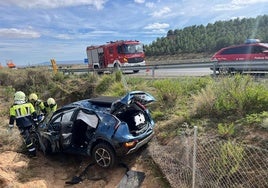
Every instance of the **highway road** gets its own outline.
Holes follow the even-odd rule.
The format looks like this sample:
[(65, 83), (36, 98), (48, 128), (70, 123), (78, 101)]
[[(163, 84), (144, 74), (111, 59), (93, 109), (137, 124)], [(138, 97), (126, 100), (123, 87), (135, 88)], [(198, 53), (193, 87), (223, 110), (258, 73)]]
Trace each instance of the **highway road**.
[[(130, 74), (125, 74), (127, 75), (145, 77), (168, 77), (191, 76), (204, 76), (211, 75), (216, 76), (216, 67), (220, 65), (216, 62), (212, 63), (213, 62), (194, 62), (196, 63), (191, 63), (169, 64), (159, 64), (151, 65), (140, 67), (119, 67), (122, 71)], [(239, 70), (243, 69), (246, 74), (246, 72), (257, 73), (267, 73), (268, 67), (268, 61), (238, 61), (234, 62), (230, 62), (226, 63), (222, 62), (220, 64), (221, 67), (226, 69), (226, 67), (233, 68), (229, 71), (235, 72), (237, 68)], [(87, 68), (70, 69), (60, 69), (59, 71), (66, 73), (76, 73), (88, 72), (93, 71)], [(115, 70), (112, 68), (105, 68), (101, 69), (96, 69), (97, 72), (110, 72)], [(215, 74), (212, 70), (208, 67), (215, 67)], [(139, 71), (139, 73), (133, 73), (133, 70)]]
[(140, 70), (139, 73), (125, 72), (126, 73), (125, 75), (141, 77), (149, 77), (153, 78), (153, 77), (157, 78), (162, 77), (170, 77), (189, 76), (204, 76), (213, 75), (213, 71), (212, 71), (208, 68), (190, 68), (176, 69), (172, 68), (174, 69), (154, 69), (156, 70), (150, 69), (144, 70)]

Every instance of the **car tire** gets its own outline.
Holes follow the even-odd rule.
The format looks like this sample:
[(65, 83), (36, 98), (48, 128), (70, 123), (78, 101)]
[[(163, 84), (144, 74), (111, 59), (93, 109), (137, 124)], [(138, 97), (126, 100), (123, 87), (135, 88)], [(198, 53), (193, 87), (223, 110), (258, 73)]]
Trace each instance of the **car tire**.
[(94, 160), (100, 167), (105, 168), (112, 168), (115, 164), (116, 156), (114, 150), (113, 151), (112, 147), (105, 143), (98, 143), (93, 149), (92, 155), (94, 159)]
[(229, 75), (231, 73), (231, 69), (226, 67), (220, 67), (219, 70), (219, 74), (222, 75)]
[(32, 144), (33, 144), (36, 149), (36, 150), (40, 150), (40, 145), (37, 133), (32, 132), (31, 134), (30, 132), (30, 137), (29, 135)]

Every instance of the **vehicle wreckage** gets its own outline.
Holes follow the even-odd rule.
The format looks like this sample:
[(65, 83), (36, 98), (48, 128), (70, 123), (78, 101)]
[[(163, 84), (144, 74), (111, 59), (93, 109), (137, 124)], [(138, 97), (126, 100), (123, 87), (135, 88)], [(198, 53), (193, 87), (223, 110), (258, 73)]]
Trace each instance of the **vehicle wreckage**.
[(135, 152), (141, 147), (147, 144), (152, 138), (154, 134), (154, 122), (146, 105), (155, 101), (155, 98), (150, 94), (143, 91), (131, 91), (121, 98), (116, 97), (104, 96), (77, 101), (66, 105), (62, 107), (52, 114), (48, 115), (45, 119), (41, 121), (32, 133), (32, 136), (37, 147), (46, 154), (58, 152), (63, 152), (88, 156), (92, 157), (95, 163), (104, 168), (109, 168), (114, 166), (118, 156), (123, 156)]

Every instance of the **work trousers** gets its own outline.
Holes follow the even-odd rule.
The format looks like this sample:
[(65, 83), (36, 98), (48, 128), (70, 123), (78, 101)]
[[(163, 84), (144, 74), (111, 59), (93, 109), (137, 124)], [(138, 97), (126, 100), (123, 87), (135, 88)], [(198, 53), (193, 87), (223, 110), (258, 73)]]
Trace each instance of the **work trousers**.
[(30, 156), (35, 156), (36, 154), (36, 149), (34, 145), (34, 142), (33, 144), (30, 136), (30, 132), (31, 126), (30, 126), (28, 127), (19, 128), (21, 136), (22, 136), (26, 145), (26, 147), (28, 151)]

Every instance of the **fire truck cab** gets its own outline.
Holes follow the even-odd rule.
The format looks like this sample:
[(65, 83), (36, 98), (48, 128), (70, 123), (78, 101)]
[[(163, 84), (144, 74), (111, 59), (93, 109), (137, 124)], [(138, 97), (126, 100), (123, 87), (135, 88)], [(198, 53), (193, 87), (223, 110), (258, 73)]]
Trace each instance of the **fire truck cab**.
[[(120, 41), (112, 41), (107, 43), (107, 44), (96, 46), (88, 46), (86, 50), (87, 54), (88, 62), (90, 68), (96, 69), (113, 68), (117, 68), (129, 66), (144, 66), (145, 64), (145, 55), (143, 49), (143, 44), (138, 41), (134, 41), (130, 40), (128, 41), (122, 40)], [(133, 69), (134, 72), (139, 72), (139, 70), (135, 69), (136, 70)]]

